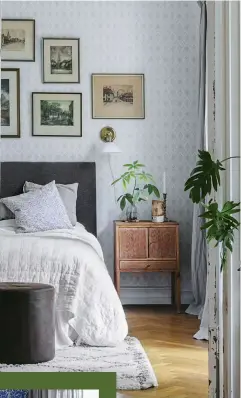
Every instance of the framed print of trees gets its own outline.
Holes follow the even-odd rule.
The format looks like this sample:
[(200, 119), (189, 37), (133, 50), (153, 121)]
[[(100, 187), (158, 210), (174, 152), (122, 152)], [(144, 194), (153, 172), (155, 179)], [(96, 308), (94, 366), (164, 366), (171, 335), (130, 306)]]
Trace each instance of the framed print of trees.
[(72, 93), (34, 92), (32, 95), (32, 136), (44, 136), (67, 137), (82, 137), (82, 93)]

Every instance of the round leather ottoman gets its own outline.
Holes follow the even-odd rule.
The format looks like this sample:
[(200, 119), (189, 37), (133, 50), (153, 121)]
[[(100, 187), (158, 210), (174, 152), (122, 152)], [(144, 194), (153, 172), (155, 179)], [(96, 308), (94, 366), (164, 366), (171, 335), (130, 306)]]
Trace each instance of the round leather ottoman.
[(15, 283), (0, 283), (0, 363), (13, 364), (31, 364), (35, 363), (46, 362), (54, 358), (55, 354), (55, 328), (54, 305), (54, 298), (55, 292), (53, 286), (45, 284), (31, 283)]

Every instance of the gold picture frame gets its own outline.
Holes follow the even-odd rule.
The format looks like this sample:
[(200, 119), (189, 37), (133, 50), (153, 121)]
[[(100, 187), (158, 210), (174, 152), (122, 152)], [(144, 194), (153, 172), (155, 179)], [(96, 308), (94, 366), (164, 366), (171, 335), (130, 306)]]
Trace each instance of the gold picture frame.
[(145, 119), (145, 101), (144, 78), (144, 74), (92, 74), (92, 119)]

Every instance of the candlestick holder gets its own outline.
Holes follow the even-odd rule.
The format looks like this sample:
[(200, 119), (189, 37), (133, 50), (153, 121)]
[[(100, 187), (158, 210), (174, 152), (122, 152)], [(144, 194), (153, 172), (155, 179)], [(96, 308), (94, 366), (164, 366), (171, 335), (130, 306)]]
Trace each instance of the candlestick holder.
[(163, 202), (164, 217), (164, 222), (167, 222), (168, 221), (167, 214), (167, 194), (165, 193), (163, 193), (163, 200), (164, 204)]

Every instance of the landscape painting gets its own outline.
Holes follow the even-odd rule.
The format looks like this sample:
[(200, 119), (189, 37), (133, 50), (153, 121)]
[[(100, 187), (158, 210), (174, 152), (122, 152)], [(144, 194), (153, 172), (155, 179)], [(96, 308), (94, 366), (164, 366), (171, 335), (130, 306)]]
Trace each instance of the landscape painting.
[(1, 42), (1, 54), (2, 60), (7, 61), (35, 61), (35, 20), (9, 19), (2, 19)]
[(1, 71), (1, 138), (16, 138), (20, 137), (20, 103), (19, 99), (20, 95), (20, 88), (19, 69), (12, 69), (2, 68)]
[(42, 100), (40, 101), (41, 111), (41, 125), (56, 126), (73, 126), (73, 101), (59, 100), (50, 101), (46, 100)]
[(123, 119), (139, 118), (141, 119), (145, 118), (144, 89), (144, 75), (130, 74), (92, 74), (92, 118)]
[(32, 136), (45, 136), (68, 137), (82, 137), (82, 93), (58, 93), (36, 92), (32, 94)]
[(72, 72), (72, 47), (70, 46), (50, 46), (51, 67), (51, 74), (71, 74)]
[(79, 39), (55, 38), (43, 38), (43, 83), (80, 83), (79, 57)]
[(9, 93), (9, 79), (1, 79), (1, 126), (10, 126), (10, 112)]

